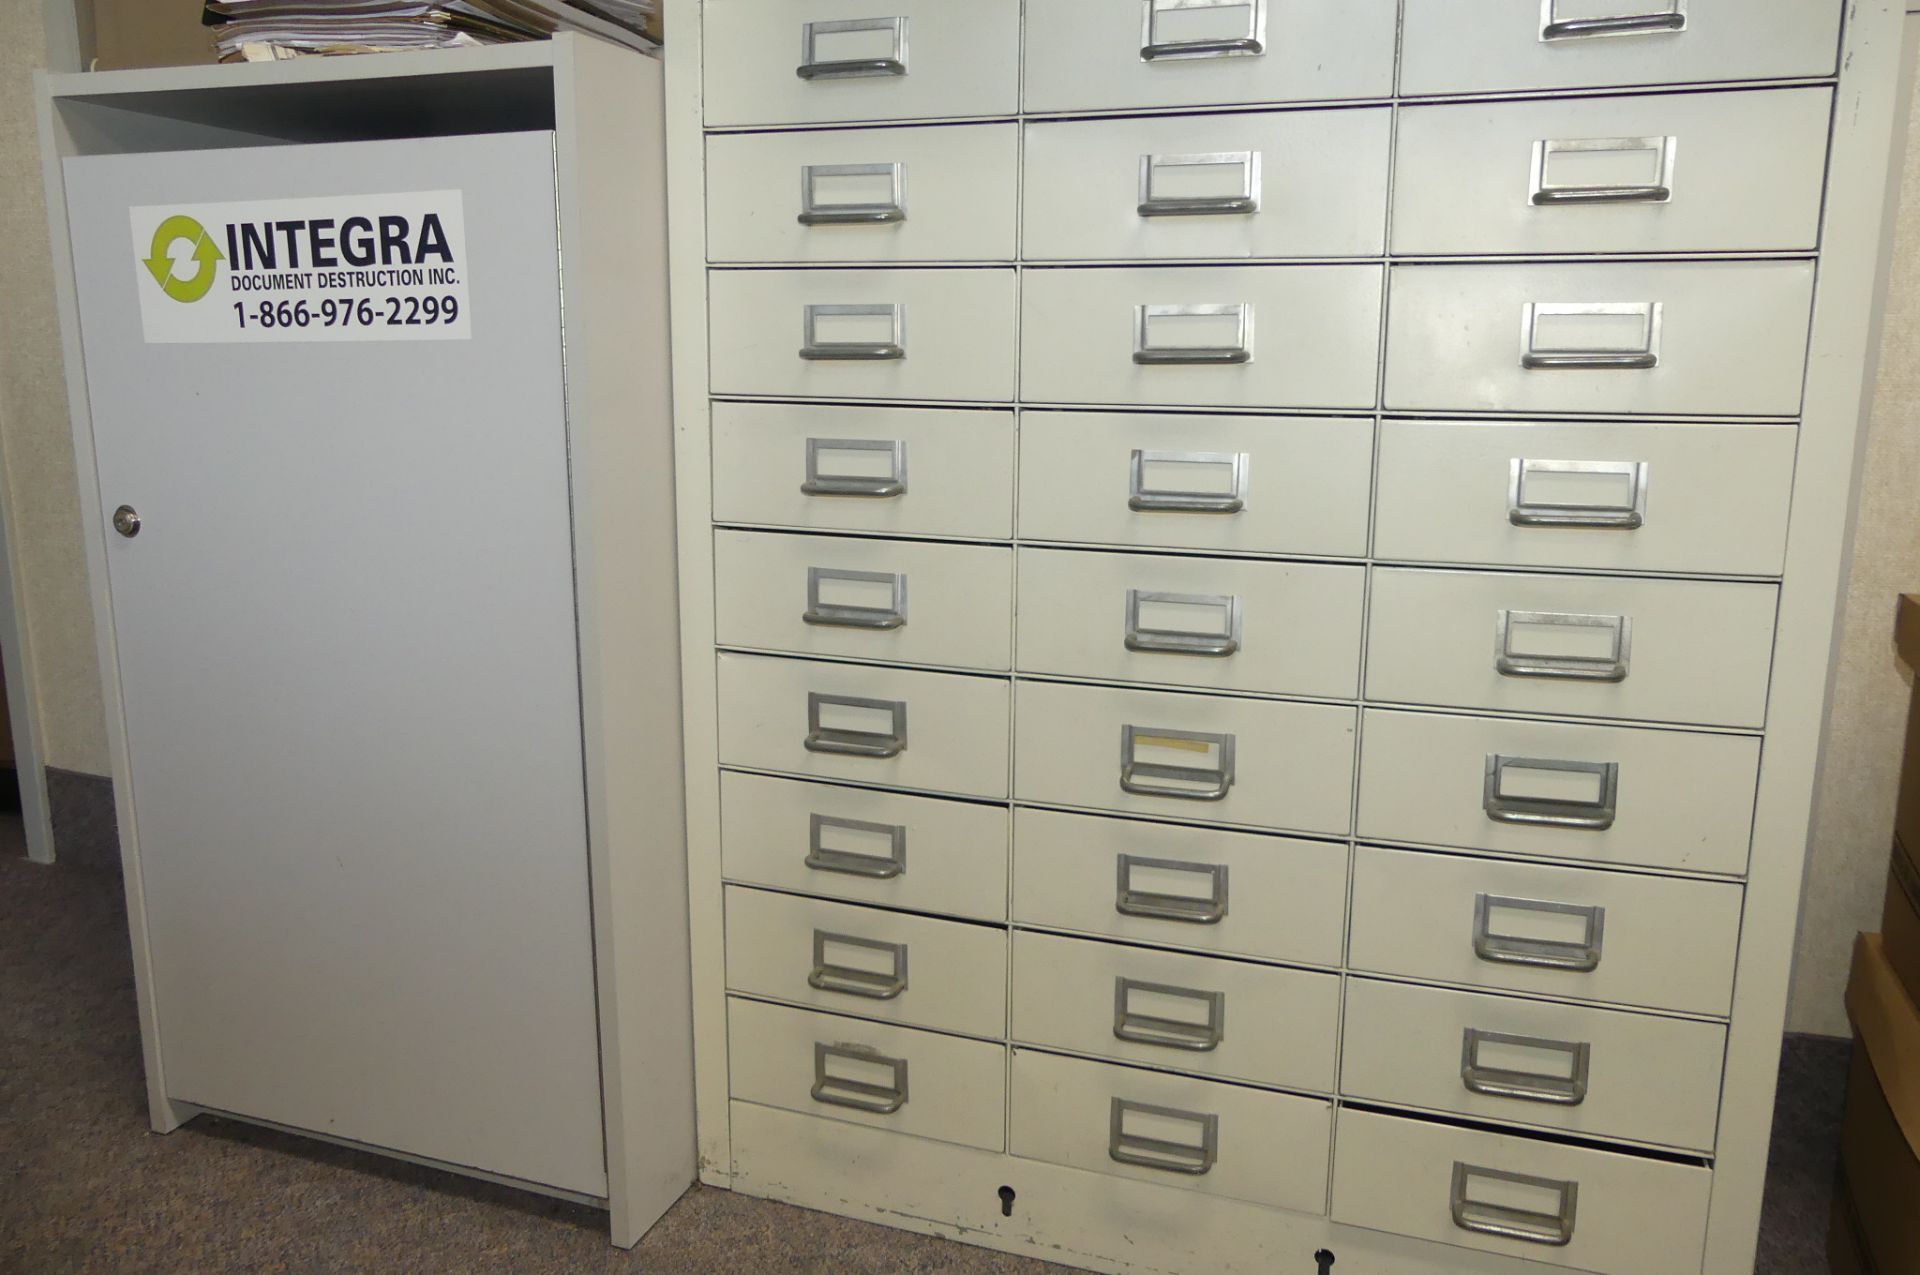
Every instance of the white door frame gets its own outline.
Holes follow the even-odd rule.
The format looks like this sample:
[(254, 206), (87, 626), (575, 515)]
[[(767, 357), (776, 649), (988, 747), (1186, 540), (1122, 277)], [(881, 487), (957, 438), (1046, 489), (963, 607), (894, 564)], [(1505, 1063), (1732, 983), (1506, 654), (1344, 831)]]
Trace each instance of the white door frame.
[[(34, 687), (30, 639), (17, 603), (16, 581), (20, 578), (20, 562), (15, 547), (13, 507), (10, 500), (0, 499), (0, 664), (4, 669), (5, 692), (12, 738), (28, 858), (38, 863), (53, 863), (54, 849), (43, 754), (40, 714)], [(4, 476), (4, 458), (0, 458), (0, 477)]]
[[(0, 659), (19, 786), (28, 859), (51, 864), (55, 856), (44, 760), (43, 732), (31, 640), (20, 608), (18, 583), (22, 577), (14, 504), (7, 498), (5, 454), (0, 453)], [(79, 70), (81, 61), (75, 0), (42, 0), (47, 69), (59, 71)]]

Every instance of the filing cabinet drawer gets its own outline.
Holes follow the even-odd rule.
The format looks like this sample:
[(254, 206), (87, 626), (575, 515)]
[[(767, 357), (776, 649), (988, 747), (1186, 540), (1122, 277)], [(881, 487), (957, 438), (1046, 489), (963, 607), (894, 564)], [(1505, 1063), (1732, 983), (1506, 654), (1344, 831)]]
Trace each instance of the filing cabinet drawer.
[(1842, 4), (1835, 0), (1553, 0), (1545, 5), (1509, 0), (1406, 0), (1399, 88), (1409, 95), (1756, 80), (1830, 75), (1835, 71)]
[(1381, 276), (1375, 265), (1102, 269), (1030, 269), (1023, 274), (1022, 398), (1046, 402), (1255, 407), (1368, 408), (1375, 402)]
[(1348, 707), (1022, 682), (1018, 689), (1015, 791), (1022, 800), (1304, 832), (1344, 835), (1350, 823), (1355, 710)]
[(1388, 409), (1687, 415), (1794, 416), (1800, 409), (1814, 270), (1811, 262), (1771, 261), (1730, 263), (1471, 265), (1396, 266), (1393, 273), (1385, 389)]
[(718, 662), (718, 744), (721, 764), (858, 782), (993, 798), (1006, 797), (1010, 685), (1002, 679), (721, 653)]
[(1029, 0), (1026, 18), (1025, 110), (1034, 112), (1384, 97), (1392, 92), (1397, 13), (1391, 0), (1145, 0)]
[(1007, 548), (718, 530), (715, 534), (716, 638), (721, 645), (801, 653), (995, 670), (1008, 668), (1012, 629), (1013, 551)]
[(729, 886), (725, 888), (727, 986), (730, 991), (793, 1002), (835, 1012), (982, 1037), (1002, 1038), (1006, 1019), (1006, 931), (997, 928)]
[(714, 393), (770, 396), (1010, 401), (1014, 391), (1014, 272), (1004, 269), (851, 271), (829, 270), (709, 271), (711, 380)]
[(1366, 677), (1368, 698), (1379, 701), (1754, 728), (1764, 723), (1778, 590), (1772, 584), (1754, 584), (1379, 568), (1373, 578)]
[(1022, 539), (1236, 552), (1358, 556), (1366, 553), (1373, 438), (1371, 421), (1341, 419), (1027, 411), (1022, 417), (1019, 509)]
[(1026, 932), (1015, 933), (1012, 1032), (1015, 1041), (1165, 1069), (1318, 1092), (1332, 1091), (1342, 989), (1338, 976)]
[(1832, 90), (1802, 89), (1423, 106), (1401, 111), (1395, 162), (1394, 251), (1408, 255), (1810, 250), (1817, 246)]
[(915, 409), (717, 402), (712, 405), (713, 455), (713, 511), (716, 522), (891, 534), (1005, 539), (1012, 533), (1015, 418), (1010, 411)]
[(1315, 1214), (1325, 1213), (1331, 1110), (1326, 1101), (1018, 1049), (1013, 1054), (1010, 1151), (1017, 1156)]
[(1725, 1016), (1729, 1009), (1742, 903), (1741, 886), (1362, 847), (1356, 851), (1349, 962), (1354, 971), (1695, 1014)]
[(730, 880), (872, 904), (986, 920), (1006, 918), (1010, 821), (1006, 808), (732, 772), (721, 774), (721, 837), (724, 875)]
[(1336, 1222), (1585, 1271), (1631, 1272), (1635, 1275), (1697, 1275), (1703, 1256), (1713, 1172), (1707, 1168), (1348, 1109), (1341, 1116), (1335, 1164), (1332, 1214)]
[(730, 1093), (735, 1099), (993, 1151), (1003, 1151), (1007, 1060), (1004, 1046), (729, 997)]
[(709, 127), (867, 120), (913, 119), (1013, 113), (1019, 102), (1020, 0), (970, 0), (964, 7), (945, 0), (889, 0), (877, 6), (867, 0), (709, 0), (702, 5), (706, 122)]
[(1340, 965), (1346, 929), (1347, 848), (1342, 844), (1026, 809), (1014, 813), (1015, 841), (1013, 911), (1016, 922), (1083, 932), (1127, 941), (1326, 966)]
[(1763, 575), (1779, 575), (1783, 565), (1797, 438), (1791, 425), (1575, 424), (1389, 421), (1381, 426), (1375, 553), (1379, 558), (1454, 563)]
[(1735, 875), (1747, 871), (1761, 742), (1754, 737), (1371, 710), (1365, 713), (1358, 823), (1361, 838), (1464, 848), (1513, 855)]
[(1026, 128), (1023, 255), (1028, 260), (1319, 257), (1380, 255), (1384, 242), (1391, 113), (1384, 110), (1280, 112), (1028, 124)]
[(1713, 1153), (1727, 1030), (1717, 1024), (1356, 979), (1347, 984), (1340, 1092), (1348, 1098), (1404, 1105), (1480, 1119)]
[(1356, 695), (1365, 575), (1363, 567), (1021, 549), (1019, 569), (1019, 668), (1028, 672), (1256, 692), (1351, 698)]
[(1019, 141), (1015, 124), (714, 135), (707, 139), (708, 259), (718, 262), (1009, 261), (1015, 254)]

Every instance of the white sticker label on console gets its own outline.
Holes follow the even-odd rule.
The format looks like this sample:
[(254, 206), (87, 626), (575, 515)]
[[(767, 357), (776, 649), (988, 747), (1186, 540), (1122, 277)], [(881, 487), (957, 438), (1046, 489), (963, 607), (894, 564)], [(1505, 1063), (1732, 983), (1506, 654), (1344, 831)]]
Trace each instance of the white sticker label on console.
[(145, 338), (150, 343), (463, 340), (472, 337), (462, 193), (456, 190), (136, 208), (130, 210), (134, 260)]

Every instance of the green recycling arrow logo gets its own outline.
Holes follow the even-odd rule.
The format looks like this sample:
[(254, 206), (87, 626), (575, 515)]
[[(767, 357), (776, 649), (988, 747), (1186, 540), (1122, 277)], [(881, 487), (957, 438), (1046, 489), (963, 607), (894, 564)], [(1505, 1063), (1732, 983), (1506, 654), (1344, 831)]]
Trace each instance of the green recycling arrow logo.
[[(172, 215), (162, 222), (154, 233), (150, 255), (143, 263), (169, 297), (184, 304), (199, 301), (211, 291), (216, 276), (217, 264), (224, 256), (198, 221), (185, 215)], [(170, 254), (171, 247), (181, 239), (191, 243), (190, 257), (199, 264), (195, 272), (184, 278), (176, 277), (176, 263)]]

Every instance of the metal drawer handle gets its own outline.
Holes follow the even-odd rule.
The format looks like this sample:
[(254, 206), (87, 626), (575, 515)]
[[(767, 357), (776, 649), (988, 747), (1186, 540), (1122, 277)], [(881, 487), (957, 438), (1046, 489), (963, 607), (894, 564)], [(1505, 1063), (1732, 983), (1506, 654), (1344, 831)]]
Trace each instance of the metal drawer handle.
[[(1239, 365), (1253, 362), (1253, 305), (1246, 303), (1228, 304), (1160, 305), (1141, 304), (1135, 307), (1133, 363), (1140, 365)], [(1155, 345), (1149, 331), (1153, 320), (1227, 317), (1236, 320), (1236, 338), (1232, 345), (1207, 346)]]
[[(808, 752), (882, 759), (896, 757), (907, 748), (907, 707), (905, 701), (892, 701), (810, 692), (808, 696), (808, 733), (803, 744)], [(890, 729), (885, 731), (869, 731), (822, 725), (823, 708), (842, 708), (887, 713), (890, 718)]]
[[(1659, 367), (1664, 303), (1545, 303), (1529, 302), (1524, 304), (1521, 325), (1522, 349), (1520, 366), (1533, 370), (1649, 370)], [(1539, 321), (1543, 318), (1590, 317), (1631, 316), (1641, 320), (1642, 341), (1638, 347), (1615, 349), (1561, 347), (1541, 344)]]
[[(1641, 528), (1645, 522), (1650, 466), (1643, 462), (1567, 461), (1512, 458), (1510, 464), (1508, 515), (1511, 525), (1526, 527), (1553, 527), (1631, 530)], [(1570, 475), (1621, 478), (1627, 481), (1626, 495), (1617, 502), (1597, 503), (1537, 500), (1527, 497), (1528, 480), (1547, 475)]]
[[(1486, 1096), (1562, 1106), (1580, 1106), (1587, 1097), (1590, 1073), (1591, 1045), (1587, 1042), (1570, 1042), (1494, 1032), (1468, 1026), (1463, 1032), (1461, 1078), (1467, 1091)], [(1484, 1044), (1566, 1055), (1567, 1076), (1483, 1065), (1479, 1058)]]
[[(800, 491), (809, 496), (843, 496), (867, 498), (893, 498), (907, 492), (907, 456), (905, 440), (880, 440), (807, 438), (806, 443), (806, 473)], [(886, 477), (823, 473), (821, 465), (823, 452), (867, 452), (885, 453), (889, 459), (889, 473)]]
[[(1618, 203), (1670, 203), (1678, 140), (1672, 136), (1658, 137), (1538, 140), (1533, 148), (1530, 204), (1536, 206)], [(1637, 185), (1627, 184), (1573, 185), (1552, 183), (1547, 175), (1550, 162), (1555, 155), (1590, 153), (1634, 153), (1647, 152), (1655, 156), (1656, 177), (1649, 183)]]
[[(1142, 61), (1240, 56), (1262, 56), (1265, 52), (1266, 17), (1265, 0), (1144, 0), (1144, 18), (1140, 56)], [(1245, 9), (1249, 12), (1245, 35), (1182, 39), (1162, 39), (1159, 30), (1160, 17), (1166, 13), (1210, 9)]]
[[(1122, 915), (1204, 925), (1219, 923), (1229, 912), (1229, 867), (1224, 864), (1205, 864), (1121, 854), (1116, 857), (1117, 875), (1115, 909)], [(1133, 882), (1134, 872), (1141, 869), (1164, 872), (1187, 873), (1207, 878), (1207, 892), (1203, 895), (1188, 895), (1138, 889)]]
[[(1245, 509), (1250, 462), (1249, 454), (1187, 451), (1161, 451), (1136, 449), (1131, 452), (1131, 470), (1129, 508), (1138, 512), (1176, 512), (1218, 514), (1235, 514)], [(1147, 485), (1146, 469), (1149, 464), (1179, 464), (1229, 466), (1229, 490), (1223, 492), (1153, 488)]]
[[(872, 879), (891, 879), (903, 875), (906, 869), (907, 831), (905, 826), (880, 823), (812, 813), (810, 817), (809, 851), (804, 861), (806, 867), (813, 870)], [(824, 834), (830, 829), (881, 835), (889, 839), (890, 849), (886, 855), (874, 855), (827, 847)]]
[[(869, 1047), (831, 1044), (815, 1042), (814, 1082), (810, 1092), (814, 1101), (875, 1114), (894, 1114), (905, 1105), (908, 1095), (908, 1060), (884, 1055)], [(880, 1084), (829, 1074), (828, 1065), (833, 1058), (889, 1069), (893, 1075), (890, 1084)]]
[[(1220, 658), (1233, 656), (1241, 647), (1243, 619), (1241, 598), (1236, 595), (1195, 595), (1130, 589), (1127, 593), (1124, 645), (1128, 650), (1145, 653), (1162, 653)], [(1141, 614), (1142, 604), (1206, 608), (1219, 616), (1219, 626), (1214, 632), (1163, 628), (1143, 624)]]
[[(886, 631), (902, 628), (907, 622), (907, 579), (906, 574), (809, 567), (807, 577), (808, 606), (801, 619), (808, 625)], [(883, 584), (890, 587), (891, 601), (890, 606), (878, 607), (826, 602), (822, 600), (822, 586), (833, 582)]]
[[(877, 1000), (892, 1000), (907, 989), (908, 949), (905, 943), (889, 943), (815, 929), (813, 933), (813, 967), (807, 978), (808, 986), (818, 990)], [(885, 974), (857, 966), (833, 963), (826, 958), (829, 943), (887, 954), (892, 968)]]
[[(908, 73), (907, 19), (903, 17), (807, 22), (803, 27), (802, 54), (795, 74), (806, 81), (889, 76), (902, 77)], [(891, 32), (892, 50), (889, 56), (834, 60), (821, 60), (817, 54), (817, 37), (821, 35), (844, 34), (873, 31)]]
[[(1594, 762), (1534, 758), (1490, 754), (1486, 755), (1483, 788), (1483, 808), (1488, 820), (1499, 823), (1603, 831), (1613, 827), (1617, 812), (1619, 764), (1615, 762)], [(1508, 771), (1548, 771), (1592, 776), (1598, 780), (1596, 795), (1589, 799), (1513, 795), (1504, 791)]]
[[(850, 225), (874, 225), (898, 223), (906, 221), (905, 166), (901, 163), (805, 165), (802, 170), (802, 202), (797, 221), (805, 226)], [(887, 201), (831, 204), (822, 204), (819, 199), (818, 184), (820, 178), (885, 176), (891, 180), (891, 196)]]
[[(1628, 677), (1630, 664), (1632, 623), (1627, 616), (1523, 611), (1502, 609), (1496, 614), (1495, 667), (1503, 676), (1620, 683)], [(1609, 653), (1602, 655), (1575, 655), (1532, 653), (1514, 650), (1515, 630), (1522, 626), (1550, 626), (1555, 628), (1600, 630), (1610, 635)]]
[[(1567, 1246), (1573, 1238), (1577, 1208), (1578, 1184), (1501, 1171), (1454, 1162), (1451, 1192), (1451, 1215), (1455, 1226), (1463, 1231), (1550, 1246)], [(1469, 1196), (1473, 1178), (1553, 1192), (1559, 1201), (1553, 1212), (1542, 1212), (1474, 1201)]]
[[(1117, 1040), (1194, 1052), (1210, 1052), (1220, 1045), (1224, 1037), (1225, 994), (1117, 977), (1115, 981), (1113, 1035)], [(1131, 998), (1136, 993), (1194, 1001), (1203, 1008), (1205, 1016), (1201, 1022), (1138, 1011), (1131, 1007)]]
[[(1473, 934), (1474, 954), (1485, 962), (1573, 972), (1590, 972), (1598, 968), (1602, 955), (1606, 908), (1483, 894), (1476, 895)], [(1577, 941), (1538, 939), (1492, 931), (1492, 913), (1495, 908), (1551, 915), (1580, 917), (1584, 922), (1584, 937)]]
[[(806, 361), (896, 361), (906, 358), (905, 336), (906, 318), (905, 307), (903, 303), (879, 304), (809, 304), (804, 307), (803, 343), (798, 356)], [(822, 341), (817, 337), (818, 320), (823, 317), (884, 317), (891, 321), (891, 338), (883, 342), (857, 341)]]
[[(1257, 150), (1179, 155), (1142, 155), (1140, 162), (1137, 212), (1140, 217), (1211, 215), (1246, 215), (1258, 212), (1260, 204), (1260, 154)], [(1175, 196), (1155, 194), (1155, 179), (1163, 170), (1178, 168), (1229, 167), (1239, 169), (1239, 189), (1237, 193), (1212, 196)]]
[[(1225, 799), (1234, 782), (1236, 736), (1230, 733), (1212, 733), (1122, 725), (1120, 786), (1126, 793), (1208, 802)], [(1213, 767), (1141, 762), (1135, 754), (1142, 743), (1178, 747), (1202, 745), (1194, 751), (1217, 749), (1218, 765)]]
[[(1218, 1115), (1211, 1113), (1200, 1113), (1136, 1102), (1115, 1097), (1111, 1099), (1109, 1149), (1110, 1159), (1119, 1163), (1193, 1176), (1204, 1175), (1215, 1165), (1218, 1151)], [(1199, 1133), (1197, 1144), (1126, 1132), (1125, 1125), (1128, 1116), (1141, 1116), (1156, 1120), (1193, 1124)]]
[(1547, 42), (1572, 39), (1678, 33), (1687, 29), (1687, 0), (1668, 0), (1664, 10), (1644, 14), (1570, 19), (1558, 19), (1559, 0), (1541, 0), (1541, 40)]

